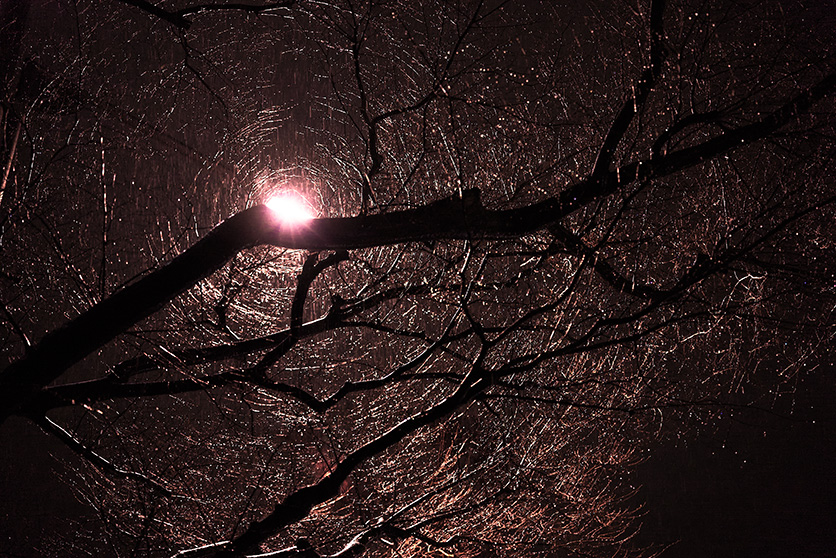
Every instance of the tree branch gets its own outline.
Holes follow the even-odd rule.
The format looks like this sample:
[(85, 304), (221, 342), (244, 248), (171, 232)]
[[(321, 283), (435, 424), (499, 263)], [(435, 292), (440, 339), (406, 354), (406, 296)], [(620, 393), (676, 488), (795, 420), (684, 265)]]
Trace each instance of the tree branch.
[(324, 258), (320, 262), (318, 254), (313, 254), (309, 255), (305, 262), (301, 273), (298, 279), (297, 289), (291, 306), (290, 335), (297, 338), (302, 326), (304, 306), (308, 291), (315, 278), (326, 269), (348, 259), (348, 252), (341, 250)]
[(569, 252), (579, 257), (585, 257), (601, 278), (618, 291), (644, 299), (653, 300), (663, 297), (665, 293), (654, 287), (635, 282), (635, 278), (631, 279), (621, 274), (605, 260), (600, 258), (593, 248), (589, 247), (583, 240), (561, 224), (556, 224), (549, 227), (550, 232), (564, 245)]
[[(250, 525), (248, 529), (233, 541), (230, 548), (218, 554), (218, 558), (237, 556), (257, 549), (260, 543), (277, 534), (286, 527), (305, 518), (315, 506), (324, 502), (338, 494), (340, 486), (354, 469), (363, 462), (395, 445), (414, 432), (452, 413), (461, 406), (489, 387), (491, 383), (479, 366), (475, 364), (453, 393), (438, 403), (404, 420), (389, 430), (350, 453), (329, 473), (315, 484), (304, 487), (291, 493), (264, 518)], [(483, 355), (479, 355), (476, 360), (477, 364)]]
[(172, 12), (159, 7), (146, 0), (116, 0), (123, 3), (140, 9), (171, 24), (180, 29), (188, 30), (193, 23), (185, 17), (210, 11), (235, 10), (250, 13), (259, 13), (292, 6), (296, 0), (287, 0), (262, 4), (251, 4), (234, 2), (197, 4)]
[(44, 415), (30, 417), (46, 432), (54, 435), (60, 440), (71, 450), (88, 462), (109, 474), (121, 478), (137, 481), (147, 485), (166, 496), (172, 496), (172, 492), (157, 482), (142, 474), (120, 468), (94, 451), (85, 446), (75, 438), (72, 434)]
[(163, 267), (97, 304), (64, 326), (48, 334), (25, 356), (0, 372), (0, 386), (4, 387), (0, 400), (0, 422), (30, 401), (36, 392), (56, 379), (68, 368), (139, 321), (149, 316), (171, 299), (221, 267), (239, 251), (261, 244), (316, 250), (345, 250), (439, 239), (488, 239), (513, 238), (546, 228), (594, 200), (618, 191), (633, 181), (660, 177), (678, 172), (741, 146), (762, 140), (807, 110), (836, 87), (836, 70), (759, 121), (723, 133), (698, 145), (678, 150), (660, 158), (635, 162), (600, 177), (582, 180), (557, 195), (527, 206), (506, 210), (488, 210), (482, 205), (478, 190), (466, 190), (463, 195), (443, 199), (418, 208), (358, 217), (315, 219), (299, 229), (280, 224), (266, 206), (260, 205), (238, 213), (216, 227), (208, 235)]
[(285, 0), (263, 4), (251, 4), (235, 2), (210, 3), (193, 5), (179, 10), (175, 13), (181, 17), (185, 16), (198, 14), (211, 11), (223, 11), (227, 10), (242, 11), (248, 13), (260, 13), (293, 6), (296, 0)]
[(116, 0), (122, 3), (136, 7), (177, 27), (184, 30), (190, 29), (191, 21), (187, 20), (183, 16), (176, 13), (170, 12), (155, 5), (145, 0)]
[(599, 179), (609, 171), (615, 150), (627, 131), (634, 118), (643, 107), (661, 70), (663, 59), (663, 47), (662, 49), (664, 0), (653, 0), (650, 9), (650, 61), (635, 86), (631, 97), (627, 99), (613, 122), (602, 145), (590, 176), (595, 179)]

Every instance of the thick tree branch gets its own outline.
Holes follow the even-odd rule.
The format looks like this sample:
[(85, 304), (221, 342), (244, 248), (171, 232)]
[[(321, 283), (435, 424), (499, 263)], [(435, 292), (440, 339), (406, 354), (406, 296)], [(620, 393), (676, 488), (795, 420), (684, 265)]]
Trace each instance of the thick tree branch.
[[(4, 370), (0, 376), (0, 384), (4, 388), (0, 397), (0, 421), (27, 403), (38, 390), (58, 378), (65, 370), (139, 321), (149, 316), (174, 297), (218, 269), (242, 249), (255, 244), (264, 233), (254, 226), (251, 212), (242, 212), (221, 224), (200, 241), (169, 263), (137, 282), (124, 288), (103, 300), (64, 326), (48, 334), (30, 350), (27, 355)], [(262, 217), (255, 224), (261, 227), (278, 225), (269, 217), (269, 210), (260, 206), (255, 211)]]
[(338, 494), (340, 486), (354, 469), (363, 462), (395, 445), (416, 431), (452, 413), (462, 405), (471, 400), (490, 386), (491, 383), (477, 363), (471, 370), (453, 393), (435, 405), (413, 415), (381, 435), (348, 454), (333, 470), (317, 483), (297, 490), (288, 495), (283, 501), (275, 506), (274, 510), (261, 520), (250, 525), (248, 529), (233, 541), (229, 549), (218, 554), (217, 558), (239, 556), (256, 550), (261, 543), (282, 531), (286, 527), (297, 522), (306, 517), (315, 506), (324, 502)]
[(271, 2), (263, 4), (252, 4), (236, 2), (225, 2), (198, 4), (186, 7), (177, 11), (176, 14), (182, 17), (192, 15), (214, 11), (241, 11), (247, 13), (261, 13), (284, 8), (288, 8), (294, 5), (295, 0), (282, 0), (284, 1)]
[(186, 31), (191, 25), (191, 21), (187, 20), (183, 16), (176, 13), (170, 12), (151, 3), (146, 0), (117, 0), (120, 2), (138, 8), (175, 26)]
[(208, 3), (194, 5), (172, 12), (159, 7), (146, 0), (118, 0), (119, 2), (136, 7), (182, 30), (188, 30), (193, 22), (185, 17), (187, 16), (214, 11), (242, 11), (248, 13), (260, 13), (292, 6), (296, 0), (287, 0), (262, 4), (253, 4), (234, 2)]
[(304, 306), (310, 287), (316, 277), (326, 269), (348, 259), (348, 253), (345, 251), (339, 251), (328, 256), (320, 261), (318, 255), (314, 254), (309, 255), (304, 264), (303, 269), (298, 279), (297, 289), (291, 306), (290, 335), (297, 338), (302, 327)]
[(650, 12), (650, 51), (648, 64), (634, 87), (632, 96), (627, 99), (613, 122), (601, 147), (591, 175), (595, 179), (603, 176), (609, 171), (615, 151), (631, 124), (634, 118), (643, 108), (657, 78), (661, 72), (664, 51), (662, 47), (664, 0), (652, 0)]
[(605, 260), (598, 257), (594, 249), (590, 247), (578, 236), (561, 224), (556, 224), (549, 228), (550, 232), (564, 245), (569, 252), (577, 256), (586, 258), (599, 275), (603, 279), (617, 291), (633, 295), (640, 298), (652, 300), (662, 297), (665, 293), (654, 287), (635, 282), (635, 278), (631, 279), (621, 274)]
[(681, 171), (741, 146), (765, 139), (832, 91), (836, 83), (836, 72), (832, 72), (823, 79), (759, 121), (728, 131), (700, 144), (673, 152), (660, 158), (635, 162), (597, 178), (582, 180), (555, 196), (521, 208), (494, 211), (483, 207), (477, 190), (466, 190), (462, 197), (446, 198), (418, 208), (360, 217), (315, 219), (304, 227), (294, 228), (281, 224), (266, 206), (257, 206), (241, 212), (223, 222), (204, 238), (163, 267), (97, 304), (65, 326), (46, 335), (27, 355), (4, 370), (0, 376), (3, 393), (0, 397), (0, 422), (29, 401), (38, 390), (55, 380), (68, 368), (141, 320), (149, 316), (171, 299), (221, 267), (238, 252), (259, 244), (317, 250), (345, 250), (437, 239), (486, 239), (513, 238), (546, 228), (594, 200), (618, 191), (625, 185), (637, 180), (659, 177)]

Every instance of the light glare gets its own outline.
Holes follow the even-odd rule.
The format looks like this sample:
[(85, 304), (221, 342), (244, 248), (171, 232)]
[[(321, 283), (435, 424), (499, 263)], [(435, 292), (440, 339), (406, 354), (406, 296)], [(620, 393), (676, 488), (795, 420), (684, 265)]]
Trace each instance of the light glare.
[(304, 223), (313, 219), (314, 215), (312, 209), (302, 197), (294, 193), (285, 193), (274, 196), (266, 202), (267, 206), (280, 221), (286, 224), (295, 225)]

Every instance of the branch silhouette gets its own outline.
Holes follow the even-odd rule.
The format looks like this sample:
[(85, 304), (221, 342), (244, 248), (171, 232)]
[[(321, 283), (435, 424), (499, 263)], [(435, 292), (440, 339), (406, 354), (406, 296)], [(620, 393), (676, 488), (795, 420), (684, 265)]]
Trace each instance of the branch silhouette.
[(737, 148), (763, 140), (808, 110), (836, 88), (836, 71), (832, 71), (821, 80), (757, 121), (726, 131), (699, 144), (648, 159), (630, 163), (612, 171), (597, 170), (556, 195), (524, 207), (501, 210), (488, 209), (482, 203), (479, 190), (473, 189), (416, 208), (365, 216), (315, 219), (300, 228), (283, 225), (264, 204), (237, 213), (216, 227), (205, 237), (164, 266), (98, 303), (65, 325), (47, 334), (22, 357), (0, 373), (0, 423), (32, 401), (40, 390), (60, 377), (66, 370), (140, 321), (150, 316), (169, 301), (221, 267), (240, 251), (259, 245), (271, 245), (294, 249), (319, 250), (350, 250), (420, 241), (514, 238), (548, 228), (589, 203), (617, 192), (634, 181), (656, 178), (679, 172)]

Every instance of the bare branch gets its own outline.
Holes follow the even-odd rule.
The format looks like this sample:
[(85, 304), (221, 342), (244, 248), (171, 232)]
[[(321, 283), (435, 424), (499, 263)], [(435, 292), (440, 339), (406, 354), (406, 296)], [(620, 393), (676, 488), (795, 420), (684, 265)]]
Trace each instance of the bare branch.
[(136, 7), (152, 15), (161, 19), (182, 30), (188, 30), (193, 22), (185, 17), (215, 11), (242, 11), (248, 13), (261, 13), (291, 7), (296, 0), (288, 0), (272, 2), (265, 4), (254, 4), (234, 2), (226, 2), (197, 4), (172, 12), (159, 7), (146, 0), (116, 0), (122, 3)]
[(585, 179), (554, 196), (521, 208), (495, 211), (483, 208), (478, 190), (465, 191), (462, 197), (454, 196), (419, 208), (359, 217), (314, 219), (304, 231), (289, 230), (277, 223), (267, 206), (256, 206), (235, 215), (218, 226), (203, 239), (162, 268), (104, 300), (62, 328), (49, 334), (34, 347), (30, 354), (10, 366), (0, 374), (3, 384), (9, 387), (0, 401), (0, 416), (3, 420), (31, 397), (36, 390), (57, 378), (65, 369), (154, 311), (167, 301), (219, 268), (241, 250), (260, 244), (298, 248), (343, 250), (437, 239), (512, 238), (545, 228), (600, 197), (611, 194), (633, 181), (665, 176), (683, 170), (741, 146), (760, 141), (808, 110), (836, 87), (836, 70), (760, 120), (725, 132), (700, 144), (673, 152), (660, 158), (632, 163), (598, 178)]
[(295, 4), (295, 0), (285, 0), (261, 4), (253, 4), (237, 2), (225, 2), (198, 4), (178, 10), (176, 14), (182, 17), (216, 11), (239, 11), (256, 14), (267, 12), (290, 7)]
[(136, 7), (175, 26), (186, 31), (191, 26), (191, 22), (179, 14), (170, 12), (157, 6), (146, 0), (116, 0), (125, 4)]
[(32, 420), (46, 432), (52, 434), (66, 445), (71, 450), (86, 461), (115, 477), (136, 481), (144, 484), (156, 491), (166, 496), (173, 496), (172, 492), (157, 482), (142, 474), (120, 468), (94, 451), (86, 447), (69, 432), (43, 414), (39, 416), (31, 416)]
[(474, 367), (453, 393), (438, 403), (404, 420), (394, 427), (378, 437), (364, 444), (347, 455), (335, 468), (316, 484), (310, 485), (291, 493), (269, 514), (261, 520), (250, 525), (248, 529), (235, 539), (230, 550), (219, 553), (217, 557), (234, 555), (254, 551), (260, 543), (280, 532), (284, 528), (305, 518), (314, 506), (324, 502), (338, 494), (340, 485), (357, 466), (368, 459), (383, 452), (416, 431), (450, 414), (490, 386), (490, 382), (479, 368)]
[(631, 97), (627, 99), (612, 124), (602, 145), (590, 176), (594, 179), (600, 179), (609, 171), (615, 151), (628, 129), (633, 119), (643, 108), (656, 80), (661, 72), (664, 51), (662, 43), (663, 29), (664, 0), (652, 0), (650, 11), (650, 46), (649, 61), (646, 68), (635, 86)]

